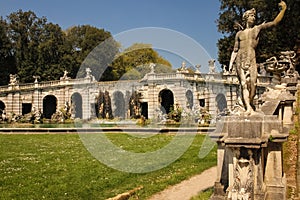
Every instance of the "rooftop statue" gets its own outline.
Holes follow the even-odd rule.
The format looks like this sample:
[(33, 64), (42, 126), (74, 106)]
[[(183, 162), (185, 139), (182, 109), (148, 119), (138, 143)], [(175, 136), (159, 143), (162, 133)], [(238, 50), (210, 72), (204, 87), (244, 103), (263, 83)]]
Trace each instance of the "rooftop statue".
[(212, 74), (216, 73), (215, 61), (216, 60), (212, 59), (208, 61), (209, 65), (208, 63), (209, 67), (209, 73)]
[(243, 104), (245, 108), (245, 114), (250, 115), (253, 113), (255, 108), (253, 102), (254, 97), (256, 92), (257, 76), (257, 68), (255, 50), (258, 44), (260, 31), (267, 28), (277, 25), (282, 19), (286, 10), (286, 4), (283, 0), (278, 4), (281, 9), (278, 15), (273, 21), (269, 22), (265, 22), (259, 25), (255, 25), (255, 20), (256, 10), (253, 8), (247, 11), (243, 15), (243, 20), (245, 27), (236, 34), (235, 40), (234, 49), (232, 53), (230, 62), (229, 67), (229, 71), (231, 71), (234, 64), (236, 69), (237, 73), (241, 86), (242, 94), (242, 98)]
[(151, 63), (149, 65), (151, 71), (150, 72), (151, 74), (155, 73), (155, 69), (154, 69), (156, 65), (157, 64)]
[(19, 78), (17, 74), (11, 74), (10, 73), (9, 78), (10, 76), (9, 85), (17, 85), (19, 82), (18, 78)]
[(195, 65), (196, 71), (196, 73), (200, 73), (198, 74), (202, 73), (200, 71), (201, 66), (202, 65), (199, 64)]
[(38, 83), (38, 79), (40, 79), (40, 76), (36, 75), (32, 77), (35, 79), (34, 83)]
[(184, 60), (181, 65), (181, 68), (178, 69), (177, 72), (181, 72), (188, 73), (189, 72), (186, 66), (186, 64)]
[(67, 80), (71, 78), (69, 76), (68, 78), (68, 73), (70, 73), (66, 70), (64, 70), (64, 74), (61, 78), (60, 76), (60, 80)]

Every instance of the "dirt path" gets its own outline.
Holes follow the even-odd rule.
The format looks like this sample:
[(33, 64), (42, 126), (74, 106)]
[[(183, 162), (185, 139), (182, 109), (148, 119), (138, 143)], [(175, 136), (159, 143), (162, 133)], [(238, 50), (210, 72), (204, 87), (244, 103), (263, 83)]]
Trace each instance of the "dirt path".
[(176, 185), (168, 187), (168, 188), (156, 194), (147, 200), (190, 200), (191, 197), (195, 196), (201, 191), (213, 186), (215, 181), (216, 181), (217, 171), (217, 167), (213, 167), (207, 170), (206, 170), (200, 174), (195, 176)]

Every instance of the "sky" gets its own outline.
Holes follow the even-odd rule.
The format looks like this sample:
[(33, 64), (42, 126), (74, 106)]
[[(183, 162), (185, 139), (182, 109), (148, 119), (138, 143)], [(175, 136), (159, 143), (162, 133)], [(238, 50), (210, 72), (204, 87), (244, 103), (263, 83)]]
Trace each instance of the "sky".
[[(20, 9), (24, 11), (32, 10), (39, 17), (45, 16), (49, 22), (57, 24), (64, 29), (72, 26), (88, 24), (108, 31), (125, 47), (131, 43), (138, 42), (148, 43), (152, 42), (157, 44), (157, 48), (162, 56), (171, 61), (174, 68), (180, 67), (183, 60), (193, 66), (200, 64), (206, 66), (209, 58), (217, 59), (217, 40), (223, 36), (217, 30), (216, 20), (218, 20), (220, 4), (219, 0), (125, 0), (72, 0), (68, 1), (60, 0), (0, 0), (0, 15), (4, 17)], [(148, 35), (151, 39), (145, 39), (144, 35)], [(199, 54), (206, 54), (204, 57)]]

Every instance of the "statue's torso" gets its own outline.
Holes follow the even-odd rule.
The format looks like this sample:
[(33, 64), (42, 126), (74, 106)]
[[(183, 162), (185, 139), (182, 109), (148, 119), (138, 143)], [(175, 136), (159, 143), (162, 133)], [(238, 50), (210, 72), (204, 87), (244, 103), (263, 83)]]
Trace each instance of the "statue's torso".
[(257, 46), (259, 40), (258, 36), (259, 32), (259, 30), (257, 26), (252, 27), (254, 28), (248, 28), (242, 31), (238, 32), (239, 47), (237, 59), (241, 62), (255, 63), (255, 49)]

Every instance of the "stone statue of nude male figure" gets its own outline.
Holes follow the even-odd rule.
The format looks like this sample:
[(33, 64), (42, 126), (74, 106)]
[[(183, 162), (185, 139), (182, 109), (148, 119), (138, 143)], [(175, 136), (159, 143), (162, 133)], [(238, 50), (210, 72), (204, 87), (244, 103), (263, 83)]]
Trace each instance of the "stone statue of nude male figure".
[(278, 15), (273, 21), (269, 22), (265, 22), (259, 25), (255, 25), (255, 18), (256, 12), (254, 8), (245, 12), (243, 15), (243, 21), (245, 25), (244, 29), (240, 31), (236, 34), (235, 40), (234, 49), (232, 53), (230, 62), (229, 67), (230, 72), (235, 62), (237, 74), (241, 85), (242, 93), (242, 98), (245, 109), (246, 109), (245, 114), (250, 115), (254, 113), (253, 107), (254, 109), (253, 100), (256, 92), (257, 74), (257, 68), (255, 50), (257, 46), (259, 39), (259, 34), (261, 30), (277, 25), (282, 19), (286, 10), (286, 4), (283, 0), (278, 4), (281, 9)]

